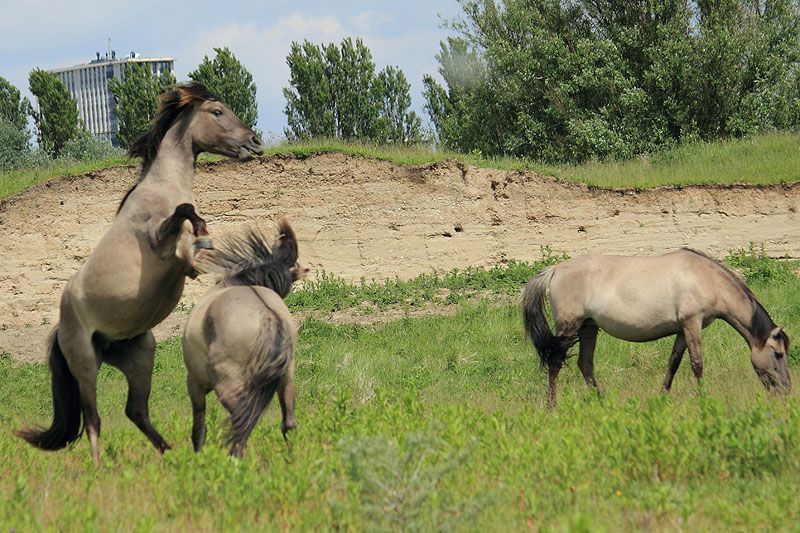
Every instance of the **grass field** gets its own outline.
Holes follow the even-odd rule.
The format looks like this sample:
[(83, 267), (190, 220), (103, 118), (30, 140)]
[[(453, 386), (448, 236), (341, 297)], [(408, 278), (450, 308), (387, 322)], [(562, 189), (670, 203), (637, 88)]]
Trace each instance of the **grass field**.
[[(510, 157), (488, 158), (476, 153), (462, 154), (445, 151), (434, 151), (424, 146), (378, 146), (332, 140), (317, 140), (306, 142), (282, 144), (269, 148), (264, 157), (280, 154), (302, 158), (321, 153), (340, 153), (384, 160), (405, 165), (423, 165), (445, 160), (461, 160), (479, 167), (538, 172), (604, 189), (650, 188), (665, 185), (726, 184), (740, 183), (761, 185), (794, 183), (800, 180), (800, 133), (770, 133), (746, 139), (722, 142), (687, 145), (660, 153), (620, 162), (592, 162), (581, 165), (546, 165), (530, 160)], [(76, 175), (117, 165), (135, 165), (139, 163), (122, 157), (115, 159), (69, 165), (58, 165), (0, 173), (0, 199), (8, 197), (33, 185), (59, 176)], [(200, 162), (224, 159), (218, 156), (203, 155)]]
[[(225, 413), (210, 396), (209, 444), (199, 456), (192, 452), (189, 438), (191, 417), (178, 338), (159, 343), (151, 404), (153, 420), (175, 448), (160, 458), (123, 414), (126, 386), (121, 373), (104, 366), (99, 381), (104, 467), (94, 468), (85, 438), (68, 450), (49, 454), (31, 448), (10, 433), (22, 423), (50, 421), (49, 381), (45, 365), (19, 364), (0, 356), (3, 401), (0, 405), (0, 524), (7, 529), (182, 529), (414, 529), (473, 530), (568, 529), (572, 530), (669, 529), (713, 530), (794, 529), (800, 518), (800, 398), (766, 395), (751, 368), (746, 345), (728, 325), (715, 324), (703, 333), (706, 379), (702, 391), (697, 388), (687, 363), (679, 371), (671, 397), (658, 393), (672, 340), (635, 345), (600, 335), (596, 373), (604, 394), (600, 399), (587, 390), (573, 361), (563, 373), (559, 407), (550, 413), (545, 407), (545, 380), (533, 350), (524, 337), (517, 305), (498, 304), (492, 295), (511, 291), (513, 276), (454, 273), (449, 282), (456, 292), (489, 295), (484, 299), (457, 300), (457, 314), (402, 319), (374, 326), (334, 325), (308, 318), (301, 327), (297, 353), (298, 425), (289, 453), (280, 435), (278, 407), (273, 405), (252, 436), (247, 456), (241, 462), (227, 458), (222, 447)], [(735, 254), (729, 261), (741, 269), (775, 320), (795, 338), (800, 330), (800, 283), (791, 266), (749, 253)], [(362, 298), (369, 285), (329, 285), (304, 288), (292, 304), (295, 309), (316, 308), (310, 302), (322, 297), (325, 309), (346, 307), (350, 298)], [(796, 372), (800, 352), (794, 346), (788, 356)], [(387, 292), (409, 294), (417, 290), (404, 286)]]

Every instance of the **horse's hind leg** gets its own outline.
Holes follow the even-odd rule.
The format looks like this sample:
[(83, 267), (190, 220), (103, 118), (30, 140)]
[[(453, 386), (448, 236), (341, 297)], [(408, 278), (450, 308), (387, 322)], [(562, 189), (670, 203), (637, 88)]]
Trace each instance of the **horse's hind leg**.
[(58, 342), (67, 362), (69, 368), (79, 385), (81, 406), (83, 413), (84, 425), (90, 444), (92, 458), (96, 465), (100, 465), (99, 441), (100, 429), (100, 419), (97, 407), (96, 396), (96, 384), (100, 361), (95, 350), (90, 333), (86, 331), (68, 306), (62, 305), (61, 310), (61, 320), (58, 331)]
[(584, 324), (578, 332), (579, 340), (579, 352), (578, 365), (588, 386), (597, 388), (597, 383), (594, 374), (594, 356), (598, 331), (598, 327), (595, 325)]
[(664, 381), (662, 390), (666, 393), (670, 392), (673, 380), (676, 373), (680, 366), (682, 359), (687, 347), (685, 337), (683, 333), (678, 333), (676, 336), (672, 352), (670, 357), (666, 374)]
[(162, 453), (171, 447), (153, 426), (150, 420), (148, 403), (151, 390), (151, 384), (156, 344), (152, 332), (148, 331), (138, 336), (127, 340), (114, 342), (104, 354), (104, 360), (122, 371), (126, 377), (129, 387), (128, 396), (125, 411), (128, 417), (144, 434), (158, 451)]
[(288, 431), (296, 429), (296, 423), (294, 411), (295, 395), (294, 362), (292, 361), (286, 374), (278, 390), (278, 396), (282, 412), (282, 431), (285, 438)]
[(693, 372), (699, 384), (703, 374), (703, 363), (702, 359), (700, 337), (701, 339), (702, 324), (701, 320), (696, 319), (686, 321), (683, 325), (683, 333), (685, 338), (685, 342), (689, 352)]
[(193, 415), (192, 438), (193, 445), (195, 452), (199, 452), (204, 446), (206, 434), (206, 425), (205, 421), (206, 415), (206, 396), (209, 391), (197, 382), (190, 373), (187, 379), (187, 387), (192, 405)]

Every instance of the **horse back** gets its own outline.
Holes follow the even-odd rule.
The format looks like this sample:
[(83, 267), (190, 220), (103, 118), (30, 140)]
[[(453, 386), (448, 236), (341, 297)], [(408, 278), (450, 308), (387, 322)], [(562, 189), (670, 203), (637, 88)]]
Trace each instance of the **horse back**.
[(671, 332), (682, 317), (698, 313), (707, 313), (716, 306), (720, 277), (706, 258), (696, 257), (689, 253), (679, 251), (659, 256), (644, 257), (604, 256), (600, 255), (580, 256), (557, 265), (550, 287), (550, 296), (554, 314), (567, 321), (580, 321), (591, 318), (604, 329), (621, 331), (635, 328), (634, 336), (640, 335), (637, 324), (645, 324), (657, 334)]

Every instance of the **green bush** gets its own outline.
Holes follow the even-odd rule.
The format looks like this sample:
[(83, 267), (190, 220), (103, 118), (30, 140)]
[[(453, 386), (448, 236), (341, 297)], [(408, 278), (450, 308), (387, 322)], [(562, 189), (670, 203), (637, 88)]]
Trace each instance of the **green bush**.
[(765, 255), (763, 244), (758, 250), (751, 241), (748, 248), (732, 251), (724, 261), (730, 266), (740, 272), (748, 284), (786, 282), (796, 277), (794, 270), (796, 262), (776, 260)]
[(65, 143), (62, 153), (59, 159), (67, 161), (85, 162), (103, 160), (124, 155), (124, 150), (113, 147), (110, 142), (95, 137), (85, 130), (80, 130), (76, 135)]
[(31, 148), (29, 133), (24, 129), (20, 129), (5, 120), (0, 119), (0, 170), (4, 171), (18, 169), (33, 166), (42, 159), (42, 154)]

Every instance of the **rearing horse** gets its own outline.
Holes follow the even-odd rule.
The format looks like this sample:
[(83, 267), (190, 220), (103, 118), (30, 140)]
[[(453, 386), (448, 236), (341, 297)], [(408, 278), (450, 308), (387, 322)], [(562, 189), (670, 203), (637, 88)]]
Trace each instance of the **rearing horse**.
[[(663, 386), (665, 392), (669, 391), (684, 354), (688, 347), (692, 369), (699, 382), (703, 373), (700, 339), (701, 330), (718, 318), (730, 324), (746, 341), (750, 349), (753, 368), (767, 389), (789, 389), (791, 385), (786, 356), (789, 346), (788, 334), (775, 324), (749, 288), (729, 269), (704, 254), (686, 248), (655, 257), (581, 256), (545, 269), (530, 281), (523, 292), (522, 305), (525, 328), (549, 374), (549, 404), (555, 405), (557, 378), (569, 348), (579, 342), (578, 365), (587, 384), (596, 388), (594, 373), (594, 351), (599, 328), (615, 337), (634, 342), (647, 342), (671, 335), (676, 335)], [(545, 310), (545, 300), (548, 290), (556, 334), (550, 331)]]
[(193, 262), (195, 249), (211, 247), (204, 221), (194, 211), (192, 185), (197, 156), (204, 151), (245, 160), (264, 150), (264, 143), (220, 101), (197, 82), (175, 87), (161, 96), (158, 110), (148, 131), (131, 144), (128, 155), (143, 157), (142, 174), (123, 199), (113, 223), (86, 261), (67, 283), (61, 297), (60, 320), (49, 340), (49, 363), (53, 396), (54, 417), (50, 428), (24, 428), (18, 434), (33, 445), (46, 450), (58, 450), (81, 437), (81, 414), (95, 463), (100, 463), (99, 445), (100, 421), (96, 403), (96, 379), (101, 362), (119, 368), (126, 376), (129, 388), (125, 413), (161, 453), (170, 447), (150, 422), (148, 405), (156, 344), (151, 329), (169, 315), (180, 299), (186, 275), (194, 275)]

